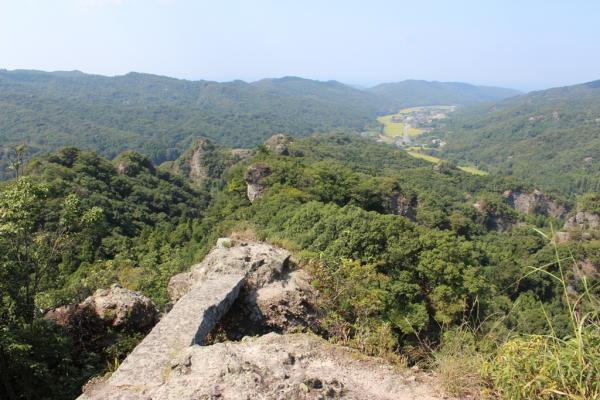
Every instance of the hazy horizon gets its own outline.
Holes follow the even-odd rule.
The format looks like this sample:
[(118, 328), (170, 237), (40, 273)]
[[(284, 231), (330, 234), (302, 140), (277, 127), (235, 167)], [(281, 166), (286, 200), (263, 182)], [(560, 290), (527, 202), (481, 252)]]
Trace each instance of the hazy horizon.
[(596, 39), (600, 34), (600, 26), (594, 21), (600, 13), (600, 3), (580, 0), (567, 3), (535, 0), (522, 4), (511, 1), (490, 1), (485, 3), (465, 0), (456, 2), (430, 1), (421, 4), (375, 0), (366, 5), (358, 1), (332, 1), (325, 4), (312, 0), (301, 3), (266, 0), (251, 2), (228, 0), (217, 3), (183, 0), (58, 0), (51, 2), (36, 0), (0, 0), (0, 55), (0, 69), (79, 70), (86, 73), (113, 76), (134, 71), (191, 80), (231, 81), (238, 79), (250, 82), (266, 78), (293, 76), (324, 81), (335, 80), (351, 85), (370, 86), (409, 79), (448, 82), (463, 82), (478, 85), (504, 87), (527, 91), (580, 83), (600, 79), (600, 53)]
[(21, 71), (31, 71), (45, 73), (80, 73), (88, 75), (107, 77), (118, 77), (127, 75), (132, 73), (137, 74), (152, 75), (172, 79), (184, 80), (192, 82), (203, 81), (209, 81), (221, 83), (225, 83), (237, 81), (241, 81), (249, 84), (263, 80), (274, 79), (294, 78), (312, 80), (322, 82), (337, 82), (359, 90), (368, 89), (382, 84), (391, 83), (396, 83), (406, 81), (416, 81), (433, 82), (448, 83), (469, 84), (484, 87), (495, 87), (507, 89), (520, 90), (515, 88), (494, 86), (495, 85), (475, 84), (464, 81), (447, 81), (431, 80), (408, 78), (395, 81), (383, 82), (379, 82), (369, 85), (358, 84), (353, 82), (346, 82), (335, 79), (324, 80), (308, 78), (301, 76), (289, 75), (281, 76), (265, 77), (254, 80), (235, 79), (229, 80), (222, 80), (194, 79), (184, 78), (149, 72), (139, 71), (131, 71), (121, 74), (108, 75), (106, 74), (91, 73), (75, 69), (73, 70), (43, 70), (22, 68), (16, 69), (7, 69), (0, 66), (0, 71), (16, 72)]

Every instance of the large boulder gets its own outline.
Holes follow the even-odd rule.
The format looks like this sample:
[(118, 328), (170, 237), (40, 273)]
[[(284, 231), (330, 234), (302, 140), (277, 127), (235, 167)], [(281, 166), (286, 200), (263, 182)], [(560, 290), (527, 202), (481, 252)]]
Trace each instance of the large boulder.
[(268, 187), (265, 181), (267, 177), (272, 174), (272, 170), (267, 164), (263, 163), (257, 163), (250, 166), (246, 171), (244, 178), (247, 185), (247, 195), (250, 202), (253, 202), (261, 197)]
[(276, 134), (271, 137), (264, 142), (264, 145), (271, 151), (276, 154), (285, 156), (290, 155), (289, 147), (293, 142), (292, 138), (289, 137), (282, 134)]
[(152, 327), (159, 320), (159, 313), (153, 302), (148, 298), (136, 292), (131, 291), (116, 284), (109, 289), (99, 289), (94, 294), (78, 304), (64, 306), (52, 309), (45, 313), (45, 318), (54, 321), (68, 330), (73, 332), (83, 329), (87, 331), (94, 331), (109, 327), (121, 329), (128, 328), (138, 331), (145, 331)]
[(585, 230), (592, 229), (598, 229), (600, 226), (600, 216), (594, 213), (586, 211), (579, 211), (574, 215), (572, 216), (565, 222), (564, 229), (568, 230), (579, 229)]
[(305, 271), (293, 268), (289, 252), (276, 247), (254, 242), (241, 242), (221, 237), (214, 248), (200, 264), (193, 266), (190, 272), (178, 274), (171, 278), (167, 289), (172, 301), (176, 302), (194, 287), (201, 284), (208, 276), (225, 271), (240, 258), (245, 258), (253, 265), (236, 301), (229, 312), (224, 316), (218, 325), (214, 336), (218, 333), (224, 334), (229, 340), (238, 340), (247, 335), (256, 335), (272, 331), (279, 332), (294, 332), (317, 329), (316, 293), (310, 284), (310, 278)]
[(509, 206), (515, 210), (524, 214), (537, 214), (546, 215), (557, 218), (561, 218), (568, 212), (568, 208), (564, 204), (551, 200), (543, 193), (539, 189), (535, 189), (530, 192), (524, 192), (520, 190), (508, 190), (504, 192), (504, 197), (507, 199)]

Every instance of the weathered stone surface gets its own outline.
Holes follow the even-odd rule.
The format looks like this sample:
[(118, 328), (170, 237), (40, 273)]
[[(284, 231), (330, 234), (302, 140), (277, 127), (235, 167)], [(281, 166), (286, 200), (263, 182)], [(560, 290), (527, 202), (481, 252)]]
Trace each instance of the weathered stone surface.
[(255, 243), (233, 243), (227, 239), (219, 240), (219, 245), (199, 264), (194, 267), (190, 273), (176, 276), (172, 280), (179, 283), (177, 294), (180, 296), (172, 309), (154, 328), (126, 359), (116, 372), (107, 381), (88, 388), (84, 398), (100, 399), (117, 390), (120, 396), (133, 396), (137, 393), (144, 393), (164, 383), (164, 372), (173, 357), (191, 344), (203, 344), (206, 337), (216, 324), (227, 312), (236, 299), (250, 272), (256, 281), (268, 280), (270, 275), (282, 270), (289, 257), (289, 252), (265, 244)]
[(403, 216), (411, 220), (415, 220), (415, 215), (416, 201), (410, 199), (398, 192), (393, 192), (390, 198), (390, 202), (389, 211), (394, 214)]
[(202, 159), (204, 152), (204, 147), (206, 144), (206, 140), (198, 140), (192, 153), (189, 163), (189, 177), (196, 185), (200, 185), (204, 181), (208, 175), (207, 169)]
[(600, 216), (596, 214), (590, 212), (584, 211), (579, 211), (574, 215), (567, 220), (563, 228), (568, 230), (575, 229), (585, 229), (583, 230), (592, 229), (596, 229), (600, 227)]
[(282, 134), (276, 134), (271, 137), (264, 142), (265, 146), (270, 150), (275, 153), (279, 155), (286, 155), (284, 156), (290, 155), (289, 149), (289, 145), (294, 141), (289, 137)]
[(157, 308), (149, 298), (115, 284), (109, 289), (99, 289), (91, 296), (87, 298), (80, 304), (63, 306), (50, 310), (45, 314), (45, 318), (56, 322), (69, 330), (80, 329), (90, 330), (95, 328), (91, 326), (87, 327), (82, 326), (82, 321), (87, 321), (87, 323), (104, 327), (107, 326), (119, 328), (128, 326), (143, 331), (151, 327), (157, 322), (159, 314)]
[[(289, 305), (301, 302), (314, 295), (305, 272), (291, 269), (287, 251), (261, 243), (241, 242), (222, 239), (214, 250), (188, 273), (174, 277), (173, 281), (186, 284), (179, 287), (179, 299), (172, 309), (108, 379), (101, 379), (89, 383), (80, 399), (142, 400), (247, 399), (441, 399), (432, 377), (424, 374), (416, 375), (412, 372), (400, 373), (393, 367), (380, 360), (366, 357), (344, 347), (333, 345), (311, 334), (269, 334), (256, 338), (244, 337), (241, 342), (229, 342), (205, 345), (208, 334), (239, 296), (237, 302), (258, 315), (285, 330), (290, 327)], [(306, 311), (298, 308), (298, 314)]]
[(600, 280), (600, 266), (589, 259), (585, 259), (577, 262), (573, 265), (573, 269), (574, 275), (577, 279), (581, 279), (585, 277), (585, 278), (593, 280)]
[(193, 288), (175, 304), (172, 310), (165, 316), (133, 351), (107, 381), (90, 388), (82, 395), (82, 399), (138, 399), (154, 398), (146, 396), (164, 384), (168, 376), (170, 362), (173, 357), (192, 344), (202, 344), (205, 337), (213, 328), (216, 323), (227, 311), (236, 298), (243, 283), (249, 266), (243, 259), (235, 265), (231, 265), (229, 272), (207, 276), (200, 285)]
[(443, 399), (431, 377), (423, 374), (415, 376), (412, 372), (401, 373), (377, 359), (360, 356), (356, 352), (329, 343), (313, 335), (302, 334), (282, 335), (271, 333), (264, 336), (236, 342), (221, 343), (210, 346), (192, 346), (181, 353), (172, 363), (165, 384), (149, 395), (153, 399), (226, 399), (230, 400), (255, 399), (336, 399), (376, 400)]
[(517, 190), (508, 190), (504, 192), (504, 196), (507, 199), (509, 206), (518, 211), (525, 214), (537, 214), (546, 215), (558, 218), (563, 217), (568, 211), (566, 205), (550, 200), (539, 189), (534, 189), (532, 192), (528, 193)]
[(249, 261), (253, 266), (246, 279), (239, 296), (231, 309), (217, 326), (231, 340), (238, 340), (247, 335), (261, 334), (272, 331), (281, 332), (295, 332), (316, 329), (317, 317), (316, 304), (316, 293), (312, 287), (307, 273), (301, 270), (292, 270), (289, 260), (290, 254), (285, 250), (259, 243), (249, 242), (237, 242), (227, 238), (222, 238), (217, 241), (217, 246), (201, 263), (193, 266), (191, 272), (179, 274), (171, 278), (168, 289), (172, 302), (176, 301), (187, 293), (191, 287), (201, 283), (204, 277), (222, 268), (222, 264), (232, 257), (240, 257), (239, 252), (244, 252), (243, 257), (249, 257)]
[(262, 265), (257, 271), (250, 274), (236, 301), (230, 310), (219, 323), (214, 336), (224, 335), (228, 340), (239, 340), (246, 336), (261, 335), (270, 332), (286, 333), (291, 332), (318, 331), (316, 299), (317, 294), (310, 284), (310, 278), (304, 270), (290, 270), (290, 263), (280, 262)]
[(190, 272), (182, 273), (172, 277), (168, 286), (171, 302), (176, 302), (194, 286), (201, 285), (209, 276), (224, 273), (235, 267), (240, 263), (246, 264), (251, 276), (246, 280), (258, 283), (263, 283), (282, 272), (291, 254), (285, 250), (267, 244), (251, 242), (237, 242), (227, 238), (219, 238), (215, 248), (206, 256), (202, 262), (191, 267)]
[(247, 185), (247, 193), (248, 199), (252, 202), (261, 197), (264, 192), (267, 188), (265, 181), (265, 178), (271, 175), (272, 171), (268, 165), (264, 163), (258, 163), (250, 166), (247, 170), (244, 177)]

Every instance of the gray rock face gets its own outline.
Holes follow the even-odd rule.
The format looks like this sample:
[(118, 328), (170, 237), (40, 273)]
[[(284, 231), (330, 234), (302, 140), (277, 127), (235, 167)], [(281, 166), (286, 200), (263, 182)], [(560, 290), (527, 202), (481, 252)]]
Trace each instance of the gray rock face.
[[(148, 298), (140, 294), (113, 284), (110, 289), (99, 289), (92, 295), (79, 304), (59, 307), (48, 311), (45, 315), (46, 319), (52, 320), (63, 326), (69, 331), (81, 328), (87, 331), (105, 327), (121, 328), (128, 326), (143, 331), (151, 327), (158, 321), (159, 313), (153, 302)], [(82, 326), (82, 321), (86, 324), (95, 326)]]
[(290, 271), (289, 252), (269, 245), (248, 242), (244, 243), (221, 239), (214, 250), (188, 273), (173, 277), (171, 284), (176, 283), (177, 290), (171, 289), (178, 299), (172, 310), (163, 318), (109, 378), (89, 382), (80, 399), (142, 400), (255, 399), (391, 399), (399, 400), (448, 398), (440, 396), (432, 379), (429, 375), (401, 374), (396, 369), (380, 360), (366, 357), (344, 347), (333, 345), (311, 334), (281, 334), (271, 333), (255, 338), (244, 337), (240, 342), (229, 342), (206, 345), (207, 336), (234, 303), (258, 313), (263, 318), (289, 328), (287, 309), (279, 306), (301, 302), (301, 298), (312, 295), (307, 276), (301, 271)]
[[(247, 335), (254, 335), (272, 331), (281, 332), (295, 332), (316, 329), (317, 318), (316, 305), (316, 294), (309, 282), (309, 276), (302, 270), (291, 270), (289, 260), (290, 255), (287, 251), (268, 245), (257, 243), (247, 243), (243, 248), (251, 249), (253, 267), (247, 276), (238, 298), (230, 310), (219, 323), (217, 327), (231, 340), (238, 340)], [(172, 302), (176, 301), (183, 296), (195, 285), (202, 281), (208, 275), (222, 269), (222, 263), (238, 251), (239, 244), (227, 238), (218, 239), (216, 248), (207, 255), (203, 262), (192, 267), (191, 272), (179, 274), (171, 278), (168, 289)]]
[(267, 148), (276, 154), (285, 156), (290, 155), (289, 146), (294, 141), (290, 138), (282, 134), (278, 134), (274, 135), (265, 141), (264, 143)]
[(248, 264), (247, 268), (249, 276), (248, 280), (254, 280), (257, 284), (264, 283), (283, 270), (291, 254), (285, 250), (265, 244), (249, 242), (236, 242), (228, 238), (219, 238), (215, 248), (206, 256), (202, 262), (191, 267), (190, 272), (183, 273), (173, 276), (169, 282), (168, 291), (172, 302), (176, 302), (190, 291), (192, 287), (200, 285), (210, 276), (222, 274), (237, 266), (241, 262)]
[(400, 193), (395, 191), (390, 198), (390, 211), (394, 214), (403, 216), (411, 220), (415, 220), (415, 212), (416, 202), (412, 201)]
[(355, 352), (342, 347), (333, 345), (313, 335), (301, 334), (280, 335), (272, 333), (258, 338), (249, 338), (240, 342), (221, 343), (206, 347), (192, 346), (185, 350), (171, 364), (166, 383), (148, 398), (189, 400), (196, 399), (225, 399), (230, 400), (263, 399), (338, 399), (375, 400), (442, 399), (431, 377), (424, 375), (415, 376), (409, 373), (401, 374), (379, 360), (360, 356)]
[(189, 162), (189, 177), (196, 185), (200, 185), (208, 176), (208, 172), (202, 160), (202, 157), (204, 153), (204, 147), (206, 143), (204, 140), (198, 140)]
[(249, 200), (253, 202), (261, 197), (264, 192), (267, 188), (265, 181), (265, 178), (271, 175), (272, 171), (268, 165), (264, 163), (257, 163), (249, 167), (246, 172), (244, 178), (247, 185), (247, 195)]
[(577, 229), (581, 229), (585, 230), (590, 229), (597, 229), (600, 225), (600, 216), (596, 214), (590, 212), (584, 211), (579, 211), (574, 215), (567, 220), (563, 228), (568, 230)]
[(293, 332), (318, 331), (316, 299), (316, 293), (310, 284), (309, 277), (305, 271), (299, 270), (291, 271), (287, 263), (276, 265), (284, 267), (275, 269), (268, 265), (261, 266), (257, 272), (250, 274), (236, 301), (230, 310), (218, 324), (214, 337), (224, 336), (229, 340), (239, 340), (246, 336), (261, 335), (270, 332), (286, 333)]
[(525, 214), (541, 214), (559, 218), (563, 217), (568, 211), (565, 205), (548, 199), (541, 191), (535, 189), (530, 193), (525, 193), (517, 190), (515, 191), (509, 190), (504, 193), (509, 205), (515, 210)]
[[(151, 392), (165, 383), (165, 371), (174, 355), (193, 344), (203, 344), (206, 337), (234, 303), (249, 274), (254, 273), (257, 280), (268, 276), (270, 270), (281, 270), (289, 257), (289, 253), (271, 246), (255, 243), (251, 244), (245, 243), (234, 244), (221, 239), (218, 246), (209, 254), (202, 263), (194, 267), (188, 275), (183, 276), (189, 279), (182, 286), (183, 280), (175, 277), (174, 281), (180, 284), (177, 293), (181, 296), (170, 312), (165, 316), (133, 351), (107, 381), (88, 388), (82, 398), (102, 399), (107, 398), (147, 398), (137, 396), (141, 393)], [(264, 268), (273, 265), (270, 269)]]
[(154, 391), (165, 383), (171, 359), (192, 344), (202, 344), (205, 337), (211, 331), (218, 320), (224, 315), (236, 298), (243, 283), (248, 265), (243, 260), (226, 274), (214, 275), (206, 278), (202, 285), (191, 289), (155, 327), (133, 351), (107, 381), (88, 388), (81, 398), (86, 399), (152, 399), (147, 394)]

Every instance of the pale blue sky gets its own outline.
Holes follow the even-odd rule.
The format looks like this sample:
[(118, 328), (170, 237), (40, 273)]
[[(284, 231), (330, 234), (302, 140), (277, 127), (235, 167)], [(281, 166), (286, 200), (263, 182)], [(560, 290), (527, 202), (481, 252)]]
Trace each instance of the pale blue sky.
[(323, 80), (336, 79), (344, 82), (368, 85), (411, 78), (433, 80), (458, 81), (513, 87), (527, 90), (600, 79), (600, 0), (489, 0), (470, 1), (312, 0), (195, 0), (0, 0), (0, 68), (14, 69), (73, 70), (111, 75), (140, 71), (190, 79), (232, 80), (237, 78), (250, 81), (266, 77), (294, 75)]

